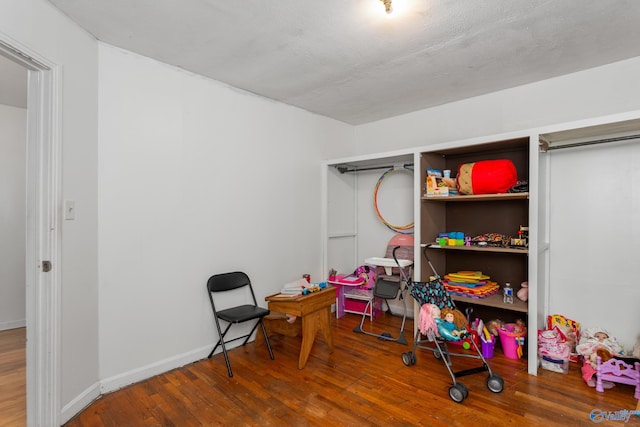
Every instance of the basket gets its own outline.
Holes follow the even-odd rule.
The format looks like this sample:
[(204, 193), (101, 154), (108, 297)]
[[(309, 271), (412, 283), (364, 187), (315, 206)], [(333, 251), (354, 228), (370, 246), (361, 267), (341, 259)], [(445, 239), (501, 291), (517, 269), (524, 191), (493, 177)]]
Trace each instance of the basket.
[(515, 332), (516, 324), (506, 324), (499, 330), (499, 334), (503, 351), (506, 357), (512, 359), (520, 359), (522, 356), (525, 343), (526, 332), (526, 328), (523, 328), (517, 332)]

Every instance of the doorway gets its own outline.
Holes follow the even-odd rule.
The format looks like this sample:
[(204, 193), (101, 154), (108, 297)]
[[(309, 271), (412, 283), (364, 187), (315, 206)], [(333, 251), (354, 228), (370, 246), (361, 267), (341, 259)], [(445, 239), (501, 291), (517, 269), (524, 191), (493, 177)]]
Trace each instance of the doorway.
[(26, 425), (59, 425), (60, 407), (59, 398), (59, 296), (60, 272), (55, 269), (59, 256), (59, 231), (57, 209), (59, 194), (59, 143), (57, 135), (58, 119), (57, 113), (59, 73), (56, 66), (25, 47), (17, 45), (14, 41), (4, 39), (0, 32), (0, 56), (25, 70), (27, 76), (26, 134), (24, 199), (26, 208), (24, 221), (24, 261), (26, 349)]
[(0, 55), (0, 205), (2, 209), (0, 220), (0, 297), (0, 382), (4, 384), (0, 398), (0, 418), (16, 425), (26, 425), (26, 303), (25, 299), (26, 287), (25, 273), (26, 239), (26, 163), (27, 69)]

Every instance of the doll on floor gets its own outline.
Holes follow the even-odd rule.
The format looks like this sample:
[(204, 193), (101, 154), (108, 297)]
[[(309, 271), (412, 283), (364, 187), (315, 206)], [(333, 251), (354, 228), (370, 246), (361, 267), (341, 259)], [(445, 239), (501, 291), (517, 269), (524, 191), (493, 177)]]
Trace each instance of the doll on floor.
[[(598, 355), (604, 361), (608, 360), (615, 356), (623, 354), (622, 348), (618, 343), (615, 337), (612, 337), (604, 328), (588, 328), (582, 334), (579, 342), (575, 349), (584, 358), (583, 365), (581, 369), (583, 380), (591, 387), (596, 387), (596, 359)], [(608, 382), (603, 382), (604, 388), (612, 388), (615, 384)]]

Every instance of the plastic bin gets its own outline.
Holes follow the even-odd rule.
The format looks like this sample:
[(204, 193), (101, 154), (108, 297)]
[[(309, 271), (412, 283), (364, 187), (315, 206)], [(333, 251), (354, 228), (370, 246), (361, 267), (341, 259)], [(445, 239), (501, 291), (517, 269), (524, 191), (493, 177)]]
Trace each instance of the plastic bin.
[(538, 355), (540, 366), (544, 369), (564, 374), (567, 374), (569, 369), (568, 366), (568, 360), (560, 359), (554, 359), (540, 354)]
[(482, 354), (485, 359), (492, 358), (494, 354), (495, 343), (496, 341), (495, 339), (491, 339), (493, 340), (489, 342), (483, 340), (481, 343), (481, 350)]
[(516, 324), (506, 324), (499, 330), (499, 334), (503, 351), (506, 357), (512, 359), (519, 359), (522, 357), (525, 346), (526, 328), (524, 328), (518, 332), (514, 332)]

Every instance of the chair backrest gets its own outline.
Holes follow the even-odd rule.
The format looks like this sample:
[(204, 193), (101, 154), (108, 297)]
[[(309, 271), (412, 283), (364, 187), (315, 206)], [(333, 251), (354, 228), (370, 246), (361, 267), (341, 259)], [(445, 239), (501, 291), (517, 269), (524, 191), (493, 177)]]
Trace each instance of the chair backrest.
[[(414, 261), (414, 253), (413, 236), (406, 236), (394, 236), (389, 242), (386, 249), (385, 258), (393, 258), (393, 252), (396, 247), (399, 247), (396, 251), (396, 258), (403, 260), (407, 260)], [(402, 276), (409, 278), (411, 277), (412, 267), (404, 267)], [(378, 276), (382, 276), (386, 275), (385, 267), (378, 267), (376, 272)], [(400, 276), (400, 269), (397, 267), (392, 267), (392, 276)], [(402, 237), (402, 239), (397, 238)]]
[(217, 274), (210, 277), (207, 283), (207, 288), (211, 298), (211, 293), (228, 291), (248, 286), (253, 300), (253, 304), (257, 306), (257, 301), (251, 285), (251, 282), (247, 274), (240, 272), (231, 272), (227, 273)]

